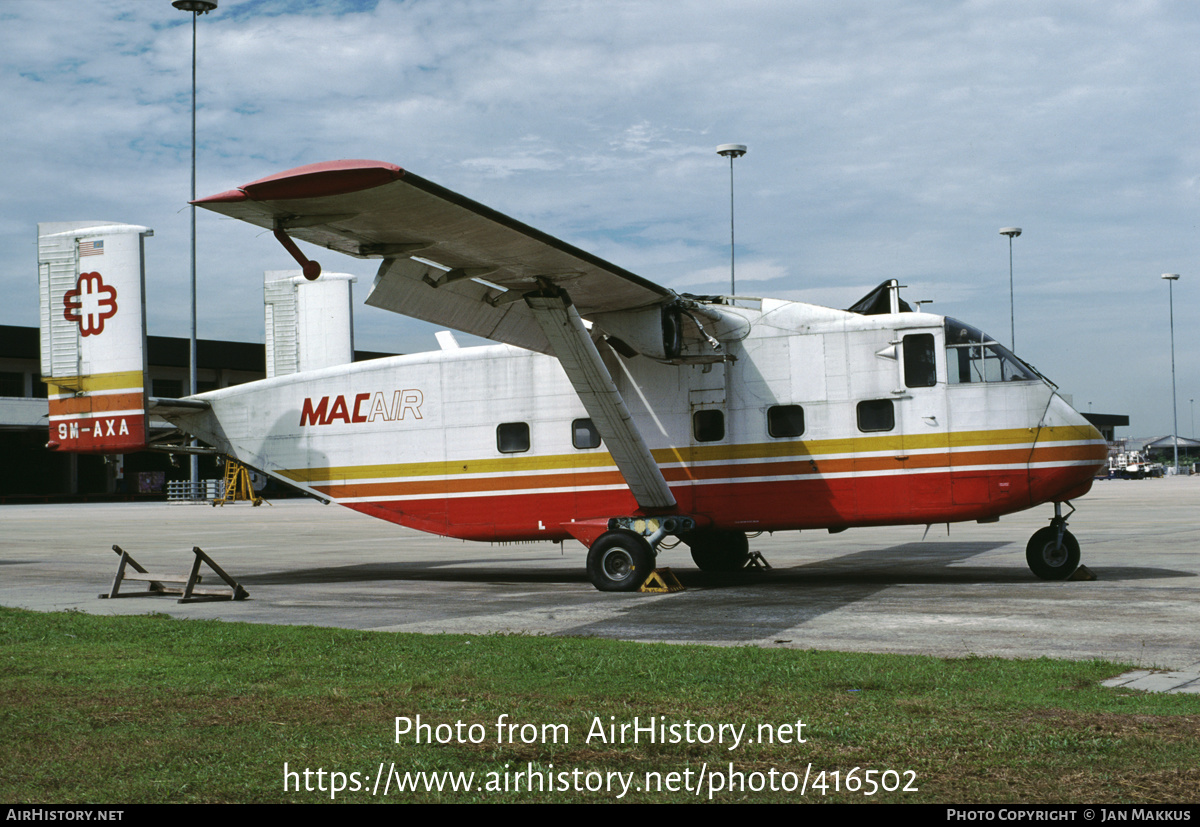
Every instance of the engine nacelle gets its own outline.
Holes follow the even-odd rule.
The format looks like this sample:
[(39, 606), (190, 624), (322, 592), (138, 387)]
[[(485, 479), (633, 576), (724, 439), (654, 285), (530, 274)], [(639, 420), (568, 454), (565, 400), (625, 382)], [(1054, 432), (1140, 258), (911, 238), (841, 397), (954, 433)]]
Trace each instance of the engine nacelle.
[(684, 332), (680, 309), (672, 305), (655, 305), (635, 310), (600, 314), (589, 317), (591, 321), (611, 338), (615, 339), (632, 351), (650, 358), (662, 360), (678, 359), (683, 349)]

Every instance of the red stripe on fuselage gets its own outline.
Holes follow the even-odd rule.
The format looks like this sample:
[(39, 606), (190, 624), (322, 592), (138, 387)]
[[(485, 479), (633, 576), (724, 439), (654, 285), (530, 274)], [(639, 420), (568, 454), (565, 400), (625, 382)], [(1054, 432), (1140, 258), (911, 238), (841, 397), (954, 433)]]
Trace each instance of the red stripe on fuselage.
[[(954, 522), (992, 518), (1027, 508), (1040, 502), (1080, 496), (1090, 487), (1094, 466), (1085, 466), (984, 471), (961, 474), (942, 472), (881, 476), (719, 483), (698, 487), (679, 485), (671, 487), (678, 502), (677, 512), (709, 520), (713, 528), (761, 531)], [(563, 526), (575, 520), (639, 513), (629, 490), (580, 490), (559, 492), (346, 503), (347, 507), (369, 515), (431, 533), (481, 541), (562, 540), (571, 536)]]

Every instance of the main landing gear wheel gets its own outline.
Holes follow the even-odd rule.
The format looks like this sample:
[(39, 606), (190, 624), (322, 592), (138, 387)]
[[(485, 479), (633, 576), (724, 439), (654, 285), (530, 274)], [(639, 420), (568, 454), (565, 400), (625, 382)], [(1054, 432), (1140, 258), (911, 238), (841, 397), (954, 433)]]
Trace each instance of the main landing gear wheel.
[(1051, 525), (1034, 533), (1027, 546), (1026, 554), (1028, 566), (1037, 577), (1046, 580), (1064, 580), (1074, 573), (1080, 562), (1080, 548), (1078, 542), (1070, 532), (1063, 529), (1060, 542), (1058, 526)]
[(646, 538), (621, 528), (604, 532), (590, 547), (587, 558), (587, 570), (590, 581), (599, 591), (636, 591), (646, 580), (654, 569), (655, 556)]
[(736, 531), (693, 531), (683, 536), (684, 542), (688, 544), (694, 562), (702, 571), (724, 573), (739, 571), (744, 568), (749, 557), (748, 539), (745, 533)]

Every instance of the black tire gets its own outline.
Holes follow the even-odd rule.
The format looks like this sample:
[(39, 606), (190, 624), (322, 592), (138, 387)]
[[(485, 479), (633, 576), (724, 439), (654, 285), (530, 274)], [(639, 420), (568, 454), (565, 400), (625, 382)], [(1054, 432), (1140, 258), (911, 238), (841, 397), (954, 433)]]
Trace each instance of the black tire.
[(1080, 561), (1080, 545), (1069, 531), (1063, 531), (1061, 545), (1058, 540), (1058, 529), (1052, 525), (1038, 531), (1032, 536), (1027, 546), (1026, 556), (1028, 566), (1037, 577), (1046, 580), (1065, 580), (1078, 568)]
[(629, 531), (618, 529), (605, 532), (590, 547), (587, 559), (587, 573), (592, 584), (600, 591), (618, 592), (635, 591), (642, 585), (654, 570), (655, 556), (646, 538)]
[(684, 542), (688, 544), (694, 562), (702, 571), (709, 572), (726, 573), (739, 571), (744, 568), (749, 558), (748, 538), (744, 532), (732, 531), (693, 531), (683, 536)]

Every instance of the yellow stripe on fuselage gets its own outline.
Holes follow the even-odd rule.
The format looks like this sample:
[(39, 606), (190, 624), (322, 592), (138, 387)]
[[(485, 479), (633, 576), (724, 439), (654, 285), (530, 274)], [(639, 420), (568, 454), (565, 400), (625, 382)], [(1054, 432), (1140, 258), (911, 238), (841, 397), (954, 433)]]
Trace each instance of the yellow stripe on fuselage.
[[(652, 454), (660, 465), (682, 464), (687, 465), (703, 462), (839, 455), (901, 450), (912, 451), (993, 446), (1001, 448), (1024, 444), (1033, 447), (1033, 443), (1088, 442), (1103, 439), (1092, 426), (1064, 426), (1051, 428), (1028, 428), (904, 436), (896, 435), (819, 440), (787, 440), (778, 442), (693, 446), (652, 450)], [(514, 474), (613, 467), (614, 463), (607, 451), (588, 454), (565, 454), (409, 463), (320, 467), (283, 470), (280, 475), (297, 482), (369, 480), (438, 476), (449, 477), (461, 475)]]
[(52, 396), (61, 393), (83, 393), (118, 390), (139, 390), (143, 388), (144, 376), (141, 371), (126, 371), (82, 376), (47, 378), (43, 380), (48, 386), (48, 394)]

